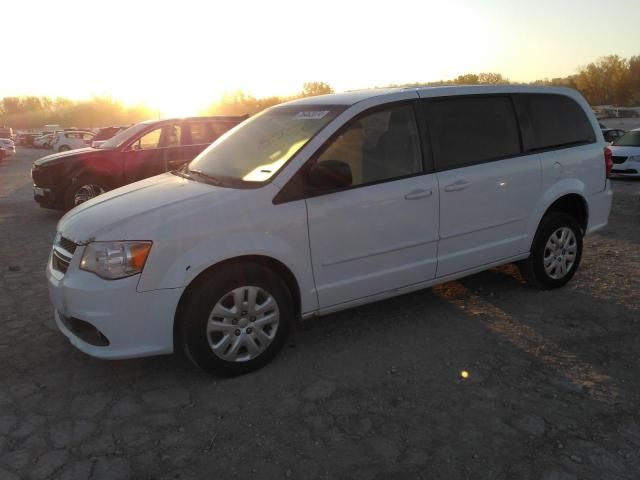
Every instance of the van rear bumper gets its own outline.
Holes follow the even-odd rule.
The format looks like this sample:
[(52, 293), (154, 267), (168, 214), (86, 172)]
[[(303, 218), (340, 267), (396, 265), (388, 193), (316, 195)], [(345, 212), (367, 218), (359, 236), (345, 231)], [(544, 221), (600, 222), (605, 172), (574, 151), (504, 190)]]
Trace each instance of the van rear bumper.
[(610, 180), (607, 179), (606, 184), (606, 188), (601, 192), (591, 195), (588, 200), (589, 216), (588, 225), (586, 233), (587, 235), (603, 228), (607, 225), (612, 203), (613, 193), (611, 186)]

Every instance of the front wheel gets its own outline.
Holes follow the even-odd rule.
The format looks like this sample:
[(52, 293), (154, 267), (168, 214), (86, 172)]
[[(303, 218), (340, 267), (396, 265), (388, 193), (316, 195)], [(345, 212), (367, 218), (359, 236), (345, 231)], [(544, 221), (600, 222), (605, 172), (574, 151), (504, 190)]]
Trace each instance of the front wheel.
[(186, 356), (205, 371), (222, 376), (232, 376), (246, 373), (259, 369), (273, 359), (283, 345), (294, 317), (293, 302), (287, 285), (276, 274), (258, 264), (228, 266), (204, 276), (188, 294), (185, 307), (179, 318), (182, 344)]
[(519, 263), (521, 272), (529, 284), (535, 288), (544, 289), (552, 289), (564, 286), (574, 275), (580, 263), (583, 245), (581, 228), (574, 218), (561, 212), (549, 212), (542, 220), (535, 235), (529, 258)]
[(69, 151), (70, 149), (70, 147), (66, 145), (63, 145), (59, 147), (58, 151), (60, 152)]
[(96, 177), (90, 176), (81, 176), (72, 183), (68, 188), (65, 194), (64, 202), (66, 210), (69, 210), (109, 190), (108, 182)]

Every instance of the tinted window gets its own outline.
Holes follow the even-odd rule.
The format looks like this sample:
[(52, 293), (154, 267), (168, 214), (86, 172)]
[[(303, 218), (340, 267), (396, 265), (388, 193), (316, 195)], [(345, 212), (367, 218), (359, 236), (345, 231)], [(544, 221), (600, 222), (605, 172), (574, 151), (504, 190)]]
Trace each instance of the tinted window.
[(212, 132), (211, 124), (207, 122), (194, 122), (190, 124), (191, 140), (191, 144), (197, 145), (198, 144), (207, 144), (211, 143), (214, 139), (213, 130)]
[(595, 141), (595, 136), (591, 125), (583, 109), (571, 98), (561, 95), (537, 94), (522, 94), (514, 96), (523, 127), (523, 142), (526, 151), (534, 151), (586, 143), (591, 143)]
[(421, 172), (422, 166), (418, 134), (413, 107), (409, 104), (373, 112), (357, 118), (349, 123), (337, 137), (332, 140), (318, 157), (317, 161), (338, 160), (349, 164), (352, 174), (352, 185), (364, 184), (401, 177)]
[(214, 122), (210, 124), (213, 131), (213, 137), (211, 141), (215, 140), (220, 136), (225, 133), (236, 125), (236, 123), (231, 124), (223, 122)]
[(640, 130), (633, 130), (635, 131), (630, 131), (625, 134), (613, 142), (613, 145), (618, 146), (640, 146)]
[(429, 100), (425, 105), (437, 169), (443, 170), (520, 154), (520, 143), (518, 127), (510, 97), (492, 97), (453, 97)]
[(197, 145), (198, 144), (209, 144), (225, 133), (235, 125), (230, 123), (216, 121), (210, 122), (199, 121), (201, 122), (194, 122), (190, 124), (191, 132), (191, 144)]

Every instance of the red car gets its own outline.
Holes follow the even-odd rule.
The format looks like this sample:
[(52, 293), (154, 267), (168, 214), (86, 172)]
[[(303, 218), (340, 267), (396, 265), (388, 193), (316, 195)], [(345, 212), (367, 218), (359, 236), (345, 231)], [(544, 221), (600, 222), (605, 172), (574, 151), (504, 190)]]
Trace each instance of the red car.
[(213, 116), (203, 117), (177, 118), (144, 122), (134, 125), (112, 137), (97, 148), (88, 148), (53, 154), (36, 160), (33, 165), (32, 176), (34, 187), (34, 198), (42, 207), (68, 210), (81, 203), (109, 190), (168, 171), (176, 170), (192, 160), (218, 137), (244, 120), (248, 116)]

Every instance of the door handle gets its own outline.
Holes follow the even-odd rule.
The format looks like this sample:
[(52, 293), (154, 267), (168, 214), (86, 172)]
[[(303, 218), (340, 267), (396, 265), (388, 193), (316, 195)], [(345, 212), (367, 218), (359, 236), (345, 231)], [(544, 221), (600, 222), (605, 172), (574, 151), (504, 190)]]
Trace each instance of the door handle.
[(404, 198), (408, 200), (412, 200), (424, 198), (429, 196), (433, 193), (431, 189), (415, 189), (405, 195)]
[(452, 184), (445, 186), (444, 189), (447, 192), (459, 191), (465, 189), (471, 185), (471, 183), (463, 180), (458, 180)]

